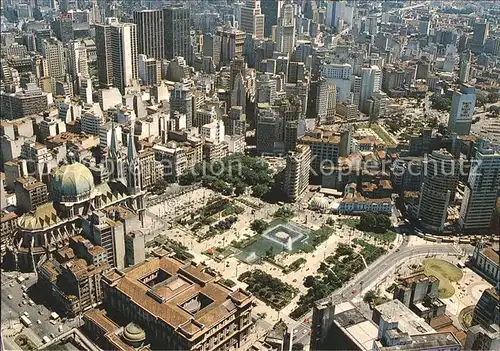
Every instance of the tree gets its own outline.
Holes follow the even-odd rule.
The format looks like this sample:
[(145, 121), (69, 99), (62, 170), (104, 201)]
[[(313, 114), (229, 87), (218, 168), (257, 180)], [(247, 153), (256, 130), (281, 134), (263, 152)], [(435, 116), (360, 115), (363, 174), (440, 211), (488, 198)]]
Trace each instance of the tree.
[(269, 186), (268, 186), (264, 184), (257, 184), (253, 186), (252, 187), (252, 195), (256, 197), (261, 198), (268, 193), (270, 189)]
[(377, 293), (373, 290), (369, 290), (365, 295), (364, 294), (363, 301), (367, 303), (371, 302), (377, 297)]
[(303, 284), (306, 288), (309, 288), (313, 286), (316, 280), (314, 276), (310, 275), (306, 277)]
[(326, 222), (327, 225), (333, 226), (335, 223), (335, 222), (334, 218), (330, 217), (329, 217)]
[(371, 212), (366, 212), (361, 214), (360, 219), (360, 223), (359, 225), (361, 229), (366, 231), (368, 230), (372, 230), (376, 227), (377, 223), (377, 220), (375, 214)]
[(259, 234), (261, 234), (268, 228), (269, 224), (263, 220), (259, 219), (258, 219), (251, 222), (250, 226), (252, 230)]
[(448, 133), (448, 129), (446, 125), (442, 123), (441, 122), (438, 126), (438, 133), (442, 134), (443, 135), (447, 135)]
[(487, 95), (487, 101), (490, 103), (494, 103), (498, 102), (499, 98), (499, 93), (497, 92), (492, 92)]

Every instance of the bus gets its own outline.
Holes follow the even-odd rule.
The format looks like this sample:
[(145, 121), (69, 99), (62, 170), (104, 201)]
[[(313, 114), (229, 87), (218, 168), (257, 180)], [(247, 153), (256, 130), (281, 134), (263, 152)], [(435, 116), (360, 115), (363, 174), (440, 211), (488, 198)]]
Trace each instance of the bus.
[(23, 324), (27, 327), (31, 327), (32, 323), (29, 318), (25, 317), (27, 316), (22, 315), (20, 318), (20, 319), (22, 323)]

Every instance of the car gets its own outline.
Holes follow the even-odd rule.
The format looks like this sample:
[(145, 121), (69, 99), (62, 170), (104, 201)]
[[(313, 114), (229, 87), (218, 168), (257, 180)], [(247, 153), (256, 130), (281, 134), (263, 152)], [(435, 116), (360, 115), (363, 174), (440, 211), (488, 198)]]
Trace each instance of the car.
[(42, 324), (41, 320), (37, 320), (37, 324)]
[(22, 303), (18, 303), (18, 306), (21, 307), (22, 307)]
[(13, 299), (12, 295), (8, 295), (8, 299), (11, 300)]

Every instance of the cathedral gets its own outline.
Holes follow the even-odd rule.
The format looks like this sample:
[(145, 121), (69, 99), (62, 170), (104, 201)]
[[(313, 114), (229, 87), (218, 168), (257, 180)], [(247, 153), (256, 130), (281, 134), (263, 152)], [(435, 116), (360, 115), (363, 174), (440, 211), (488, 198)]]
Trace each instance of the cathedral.
[[(84, 165), (76, 161), (73, 154), (69, 153), (66, 160), (50, 172), (50, 201), (37, 207), (34, 211), (25, 214), (19, 218), (17, 232), (9, 246), (10, 253), (19, 271), (32, 271), (42, 263), (52, 257), (53, 253), (68, 245), (70, 238), (76, 235), (82, 235), (97, 245), (103, 246), (113, 267), (123, 268), (123, 245), (119, 242), (125, 233), (143, 226), (144, 212), (144, 192), (141, 185), (141, 171), (139, 157), (134, 143), (133, 130), (129, 135), (126, 156), (119, 149), (115, 127), (113, 124), (110, 147), (105, 161), (111, 175), (109, 181), (96, 185), (91, 171)], [(119, 218), (120, 209), (132, 214), (137, 219), (134, 224), (129, 219)], [(122, 233), (118, 236), (116, 227), (120, 227)]]

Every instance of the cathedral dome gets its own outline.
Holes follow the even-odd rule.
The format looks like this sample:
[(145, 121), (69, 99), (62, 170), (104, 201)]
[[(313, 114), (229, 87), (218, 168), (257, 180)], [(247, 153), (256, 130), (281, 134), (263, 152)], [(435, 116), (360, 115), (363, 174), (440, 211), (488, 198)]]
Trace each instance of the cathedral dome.
[(72, 162), (58, 167), (53, 174), (53, 177), (51, 186), (54, 199), (59, 202), (77, 202), (84, 201), (89, 199), (94, 188), (94, 181), (92, 173), (87, 167), (80, 163), (76, 162)]

